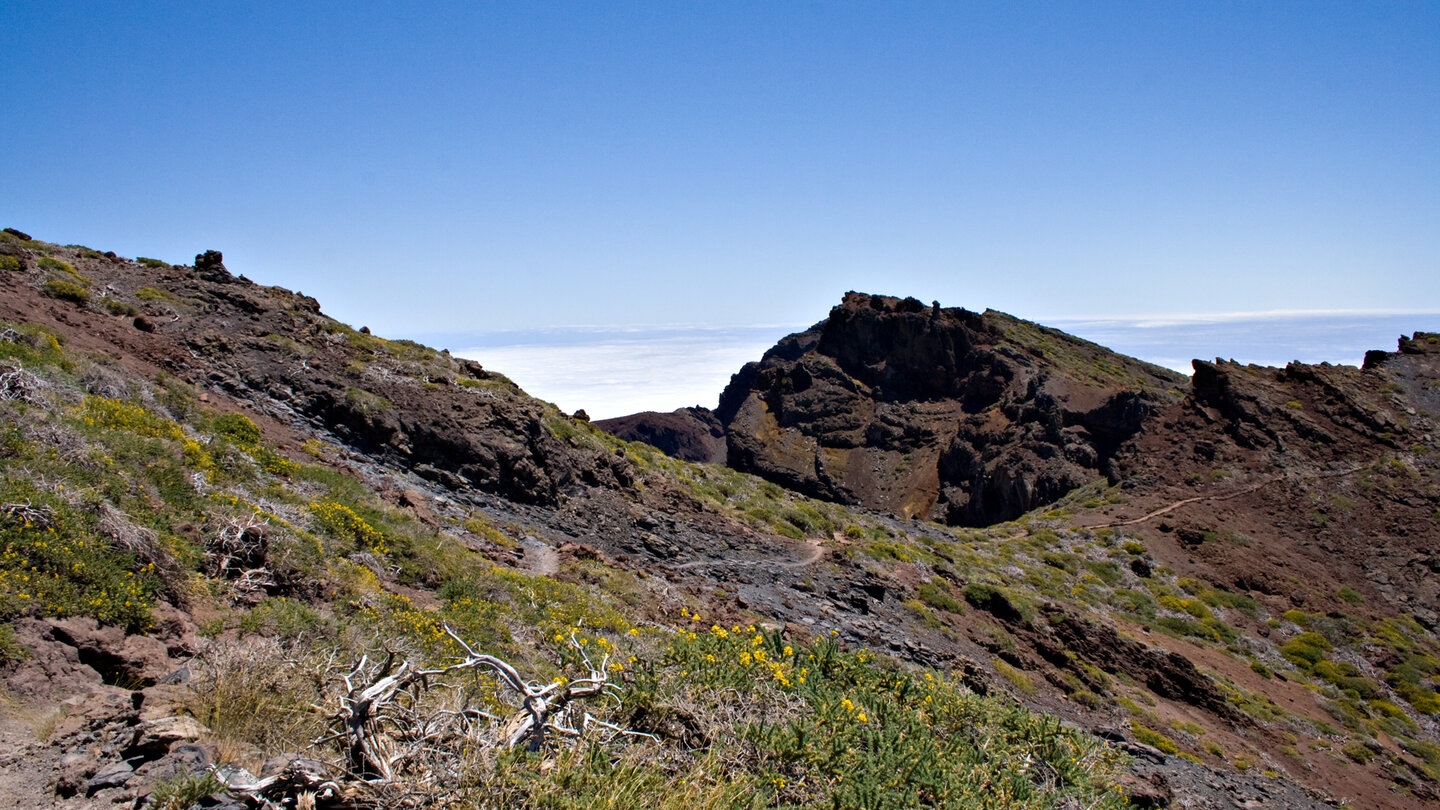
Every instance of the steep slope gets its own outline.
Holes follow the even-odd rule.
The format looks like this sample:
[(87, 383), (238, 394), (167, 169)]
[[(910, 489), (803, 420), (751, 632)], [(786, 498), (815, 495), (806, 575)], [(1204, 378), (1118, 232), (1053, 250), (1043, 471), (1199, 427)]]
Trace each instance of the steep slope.
[[(600, 719), (659, 739), (616, 737), (582, 754), (555, 744), (540, 758), (489, 753), (467, 763), (421, 756), (395, 765), (431, 781), (389, 783), (383, 801), (435, 802), (451, 773), (465, 773), (472, 803), (585, 807), (624, 790), (656, 805), (738, 807), (911, 801), (917, 785), (946, 786), (958, 802), (1003, 784), (1018, 806), (1120, 806), (1115, 781), (1140, 805), (1319, 807), (1324, 796), (1393, 809), (1434, 803), (1440, 760), (1433, 723), (1436, 638), (1380, 590), (1263, 594), (1206, 565), (1215, 539), (1186, 518), (1282, 491), (1273, 483), (1246, 494), (1241, 472), (1182, 476), (1139, 433), (1109, 457), (1118, 485), (1097, 477), (1045, 508), (983, 530), (943, 526), (811, 499), (723, 466), (685, 463), (607, 435), (529, 398), (497, 374), (417, 345), (385, 340), (325, 319), (311, 298), (229, 277), (213, 254), (180, 268), (11, 236), (0, 236), (0, 662), (9, 701), (0, 705), (0, 806), (103, 807), (168, 790), (202, 790), (195, 763), (218, 760), (283, 771), (297, 752), (337, 776), (348, 763), (345, 748), (315, 740), (347, 687), (341, 677), (367, 652), (362, 683), (391, 650), (419, 665), (445, 665), (461, 652), (441, 624), (540, 683), (589, 677), (604, 650), (615, 701), (584, 705)], [(1096, 391), (1121, 390), (1101, 349), (989, 312), (994, 352), (1054, 392), (1052, 361)], [(1433, 371), (1387, 356), (1385, 370), (1335, 372), (1358, 398), (1420, 423)], [(1208, 417), (1215, 453), (1252, 453), (1257, 476), (1297, 457), (1240, 447), (1218, 401), (1200, 392), (1158, 408), (1150, 423), (1178, 425), (1171, 444)], [(452, 698), (501, 718), (518, 709), (511, 694), (483, 678)], [(1405, 386), (1415, 416), (1369, 397), (1374, 386)], [(1400, 423), (1371, 433), (1434, 447)], [(502, 723), (472, 727), (490, 745)], [(1110, 771), (1123, 753), (1130, 774)]]
[[(1143, 484), (1151, 500), (1220, 489), (1233, 495), (1220, 509), (1181, 509), (1153, 521), (1172, 538), (1178, 564), (1191, 557), (1201, 558), (1209, 576), (1247, 590), (1278, 596), (1314, 612), (1357, 611), (1356, 603), (1339, 597), (1340, 591), (1359, 592), (1358, 603), (1381, 604), (1412, 615), (1433, 632), (1440, 623), (1440, 594), (1433, 574), (1440, 569), (1440, 461), (1435, 457), (1440, 369), (1440, 337), (1418, 333), (1401, 341), (1399, 353), (1369, 352), (1365, 367), (1293, 364), (1281, 369), (1197, 361), (1191, 396), (1163, 415), (1117, 461), (1118, 475)], [(1204, 538), (1259, 531), (1264, 541), (1261, 549), (1234, 543), (1209, 544)]]
[(820, 325), (791, 336), (737, 373), (721, 396), (717, 415), (726, 428), (729, 465), (816, 497), (960, 525), (986, 525), (1013, 518), (1106, 475), (1112, 454), (1159, 407), (1176, 399), (1183, 377), (1055, 331), (996, 312), (980, 314), (902, 299), (851, 292)]

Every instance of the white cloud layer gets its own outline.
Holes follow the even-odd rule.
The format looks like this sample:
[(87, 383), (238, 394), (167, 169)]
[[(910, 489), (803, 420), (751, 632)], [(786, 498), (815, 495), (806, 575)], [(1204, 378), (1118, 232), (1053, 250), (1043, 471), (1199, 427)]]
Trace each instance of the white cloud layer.
[(636, 337), (634, 333), (595, 335), (595, 343), (549, 344), (534, 343), (477, 347), (458, 350), (454, 353), (476, 361), (511, 378), (529, 394), (553, 403), (568, 413), (583, 408), (595, 420), (650, 410), (663, 412), (696, 405), (713, 408), (728, 379), (746, 362), (759, 359), (775, 339), (697, 332), (688, 336)]
[[(591, 327), (471, 336), (470, 347), (454, 351), (510, 377), (530, 394), (554, 403), (567, 413), (583, 408), (595, 420), (650, 410), (663, 412), (694, 405), (715, 407), (719, 393), (744, 363), (757, 359), (791, 328), (773, 327), (624, 327), (612, 329)], [(1338, 311), (1314, 312), (1280, 311), (1134, 318), (1050, 319), (1047, 324), (1132, 356), (1188, 374), (1192, 358), (1220, 358), (1279, 367), (1293, 360), (1358, 365), (1367, 349), (1395, 350), (1397, 337), (1417, 331), (1440, 331), (1440, 314)], [(453, 345), (465, 345), (465, 338), (452, 338)]]

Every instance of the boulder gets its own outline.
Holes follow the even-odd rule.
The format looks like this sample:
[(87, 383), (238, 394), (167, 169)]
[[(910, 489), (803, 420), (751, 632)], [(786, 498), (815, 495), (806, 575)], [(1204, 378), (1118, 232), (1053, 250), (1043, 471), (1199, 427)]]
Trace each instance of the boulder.
[(209, 730), (195, 719), (187, 716), (171, 716), (143, 722), (136, 726), (123, 753), (128, 758), (140, 757), (147, 759), (159, 757), (171, 752), (173, 747), (178, 744), (187, 745), (195, 743), (209, 734)]
[(141, 687), (152, 685), (172, 669), (165, 644), (149, 636), (127, 635), (122, 627), (99, 625), (94, 619), (86, 617), (45, 620), (54, 639), (75, 648), (80, 661), (95, 670), (105, 683)]
[(83, 661), (76, 646), (56, 639), (53, 629), (44, 622), (36, 619), (22, 618), (13, 622), (16, 642), (30, 651), (30, 656), (13, 664), (6, 678), (6, 684), (12, 692), (19, 696), (39, 701), (56, 700), (66, 696), (82, 695), (101, 687), (103, 683), (100, 673)]
[(85, 787), (85, 796), (92, 796), (97, 792), (104, 789), (124, 787), (135, 775), (133, 767), (128, 763), (122, 760), (108, 764), (99, 770), (87, 783)]

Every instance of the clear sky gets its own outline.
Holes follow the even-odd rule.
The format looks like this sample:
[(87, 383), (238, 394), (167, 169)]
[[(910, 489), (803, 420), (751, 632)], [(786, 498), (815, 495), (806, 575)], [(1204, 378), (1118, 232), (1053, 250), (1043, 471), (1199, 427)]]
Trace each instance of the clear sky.
[(0, 131), (0, 222), (44, 239), (186, 262), (203, 249), (221, 249), (231, 270), (317, 296), (329, 314), (393, 337), (580, 326), (810, 324), (852, 288), (1041, 319), (1305, 309), (1440, 311), (1440, 4), (1433, 2), (900, 2), (390, 3), (71, 2), (10, 0), (0, 16), (0, 83), (8, 103)]

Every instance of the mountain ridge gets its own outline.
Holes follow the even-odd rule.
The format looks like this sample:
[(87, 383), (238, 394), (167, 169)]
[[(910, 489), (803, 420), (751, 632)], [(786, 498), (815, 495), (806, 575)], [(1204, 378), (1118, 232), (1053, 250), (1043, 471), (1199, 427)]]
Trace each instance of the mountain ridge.
[[(994, 311), (979, 313), (906, 299), (849, 292), (820, 324), (782, 339), (759, 361), (741, 368), (721, 394), (714, 415), (726, 432), (725, 464), (816, 497), (966, 525), (984, 525), (1010, 519), (1104, 475), (1111, 454), (1157, 406), (1177, 398), (1183, 375), (1114, 353), (1087, 341)], [(597, 423), (628, 439), (641, 439), (645, 421), (631, 417)]]
[[(1218, 364), (1196, 392), (1157, 400), (1146, 425), (1060, 499), (986, 528), (946, 525), (812, 499), (726, 467), (684, 462), (610, 436), (521, 393), (501, 375), (413, 343), (387, 340), (324, 318), (315, 300), (231, 276), (218, 253), (179, 267), (10, 236), (0, 238), (0, 353), (9, 393), (1, 401), (5, 547), (41, 566), (56, 562), (33, 517), (98, 551), (86, 563), (143, 585), (133, 603), (89, 607), (53, 590), (37, 603), (0, 574), (0, 675), (22, 710), (0, 712), (0, 733), (15, 756), (0, 764), (0, 797), (77, 808), (150, 798), (196, 775), (185, 756), (241, 762), (260, 774), (270, 754), (304, 754), (344, 785), (344, 803), (419, 786), (443, 761), (368, 788), (344, 776), (345, 753), (322, 743), (311, 704), (334, 706), (336, 679), (269, 680), (265, 694), (303, 700), (250, 726), (196, 697), (293, 671), (298, 661), (385, 661), (379, 641), (417, 665), (453, 661), (441, 622), (535, 677), (576, 677), (578, 638), (614, 646), (623, 705), (591, 709), (619, 727), (656, 736), (656, 748), (594, 743), (630, 771), (590, 771), (558, 747), (539, 757), (472, 763), (474, 779), (515, 806), (535, 806), (534, 786), (579, 807), (617, 785), (697, 800), (695, 770), (709, 751), (746, 764), (728, 772), (754, 804), (850, 803), (849, 784), (888, 792), (895, 762), (781, 757), (775, 738), (750, 737), (731, 717), (848, 720), (792, 729), (857, 753), (924, 739), (945, 725), (895, 726), (915, 711), (927, 674), (947, 686), (934, 700), (975, 709), (971, 734), (1041, 742), (986, 762), (1039, 807), (1069, 800), (1119, 807), (1118, 784), (1137, 806), (1322, 806), (1324, 797), (1377, 807), (1433, 806), (1440, 756), (1434, 725), (1438, 646), (1428, 606), (1436, 492), (1432, 335), (1415, 334), (1411, 353), (1377, 356), (1370, 370), (1264, 369)], [(1034, 402), (1030, 384), (1011, 390), (1016, 417), (1092, 413), (1105, 396), (1067, 409)], [(808, 655), (839, 655), (840, 667), (795, 683)], [(1041, 359), (1016, 347), (1005, 368), (1029, 374)], [(1025, 756), (1060, 775), (1036, 779), (1017, 769)], [(508, 705), (502, 691), (480, 691), (489, 712)], [(82, 590), (67, 563), (54, 577)], [(753, 806), (711, 791), (717, 806)], [(1070, 394), (1109, 390), (1092, 378)], [(899, 312), (918, 326), (930, 310)], [(1130, 757), (1122, 773), (1103, 762)]]

